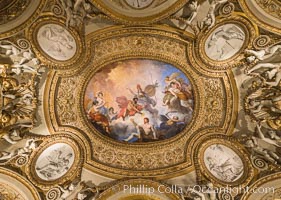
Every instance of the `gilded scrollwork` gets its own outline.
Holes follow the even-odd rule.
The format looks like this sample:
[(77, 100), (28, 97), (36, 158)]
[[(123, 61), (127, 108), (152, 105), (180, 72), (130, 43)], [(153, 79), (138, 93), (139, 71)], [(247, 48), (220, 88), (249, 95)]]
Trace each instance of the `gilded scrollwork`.
[(223, 112), (225, 103), (223, 99), (224, 95), (223, 90), (221, 86), (220, 80), (216, 79), (209, 79), (204, 81), (205, 89), (205, 100), (206, 98), (205, 105), (205, 113), (206, 111), (205, 120), (203, 120), (205, 124), (205, 125), (218, 126), (219, 126), (223, 117)]
[(235, 4), (233, 2), (230, 2), (226, 3), (221, 6), (220, 7), (219, 11), (220, 15), (221, 15), (226, 17), (233, 13), (235, 10)]
[(256, 3), (263, 9), (264, 9), (265, 12), (279, 19), (281, 19), (281, 3), (279, 1), (275, 0), (255, 0)]
[[(75, 180), (69, 184), (65, 186), (61, 186), (59, 185), (55, 187), (50, 189), (46, 194), (46, 199), (49, 200), (65, 200), (70, 198), (73, 194), (77, 193), (76, 191), (80, 185), (80, 181), (79, 180)], [(77, 200), (81, 200), (81, 197), (80, 199)]]
[(61, 84), (58, 91), (56, 99), (57, 103), (57, 115), (61, 117), (60, 118), (61, 124), (75, 124), (75, 123), (77, 119), (77, 115), (75, 111), (75, 103), (77, 102), (76, 97), (76, 90), (75, 90), (77, 83), (77, 78), (69, 78), (67, 79), (62, 79)]
[[(22, 20), (19, 25), (0, 31), (0, 101), (1, 105), (0, 122), (0, 144), (4, 146), (0, 151), (0, 165), (14, 170), (8, 173), (9, 177), (22, 179), (15, 171), (20, 171), (26, 185), (33, 184), (28, 188), (36, 197), (50, 199), (124, 199), (184, 199), (235, 199), (248, 197), (252, 194), (236, 194), (229, 192), (215, 193), (216, 189), (229, 186), (233, 189), (258, 186), (280, 178), (281, 157), (280, 132), (281, 80), (280, 37), (270, 32), (281, 33), (276, 29), (252, 16), (244, 0), (170, 0), (148, 0), (144, 1), (124, 0), (43, 0), (30, 4), (30, 0), (6, 2), (0, 0), (7, 10), (0, 9), (0, 14), (6, 12), (0, 26), (29, 15), (26, 10), (33, 14), (31, 18)], [(158, 195), (157, 191), (153, 195), (124, 193), (125, 184), (136, 187), (142, 183), (155, 190), (173, 188), (178, 191)], [(276, 0), (254, 0), (266, 11), (271, 11), (270, 15), (280, 19), (279, 6)], [(201, 184), (206, 193), (175, 184), (166, 185), (180, 180), (179, 176), (194, 178), (190, 182)], [(117, 178), (121, 180), (96, 184), (95, 180), (84, 180), (88, 174), (105, 178)], [(16, 199), (0, 180), (0, 197)], [(275, 195), (267, 194), (262, 199), (279, 198), (279, 188)], [(166, 180), (162, 182), (151, 181), (147, 178)], [(0, 175), (5, 174), (5, 169), (0, 168)], [(51, 71), (44, 75), (45, 66)], [(35, 130), (39, 120), (42, 126)], [(141, 176), (148, 179), (133, 179)], [(170, 106), (177, 102), (179, 107)], [(117, 66), (125, 67), (118, 71)], [(126, 176), (132, 179), (123, 181)], [(183, 193), (180, 188), (188, 189)]]
[(274, 192), (272, 192), (263, 196), (261, 199), (262, 200), (267, 200), (276, 199), (280, 199), (281, 197), (281, 188), (275, 188)]
[(40, 15), (44, 8), (46, 2), (45, 0), (33, 2), (32, 4), (30, 0), (15, 0), (11, 1), (1, 1), (0, 4), (0, 21), (1, 27), (0, 34), (0, 38), (7, 38), (20, 32), (27, 27), (33, 23), (36, 18)]
[(127, 170), (131, 170), (136, 168), (139, 170), (156, 169), (169, 165), (178, 163), (182, 160), (184, 159), (184, 149), (182, 148), (174, 148), (169, 150), (165, 152), (161, 152), (161, 154), (152, 152), (145, 155), (141, 153), (131, 153), (129, 154), (122, 151), (114, 150), (109, 150), (108, 148), (101, 146), (95, 146), (93, 154), (95, 159), (96, 159), (103, 163), (111, 163), (112, 166), (125, 169)]
[(30, 0), (22, 0), (24, 1), (17, 0), (13, 0), (15, 1), (7, 2), (1, 1), (0, 8), (1, 6), (0, 13), (0, 25), (2, 25), (8, 22), (13, 20), (21, 15), (27, 8), (30, 3)]
[(256, 49), (261, 49), (266, 47), (269, 46), (270, 42), (271, 44), (272, 38), (271, 40), (270, 36), (266, 35), (259, 35), (253, 42), (253, 47)]
[[(129, 180), (121, 180), (114, 184), (99, 195), (98, 198), (100, 200), (105, 200), (110, 198), (114, 199), (115, 198), (120, 197), (125, 200), (134, 199), (139, 199), (139, 198), (151, 200), (158, 200), (165, 198), (173, 200), (181, 200), (182, 198), (179, 193), (184, 189), (174, 188), (171, 187), (166, 184), (151, 180), (147, 179), (131, 179)], [(129, 190), (137, 190), (140, 186), (144, 188), (137, 193), (130, 193)], [(170, 191), (169, 193), (165, 193), (164, 191)], [(154, 191), (153, 193), (148, 191)], [(128, 188), (125, 186), (129, 186)], [(125, 188), (126, 190), (123, 189)]]
[[(215, 74), (211, 81), (208, 81), (208, 77), (213, 75), (205, 74), (204, 78), (196, 72), (195, 67), (187, 63), (187, 51), (188, 41), (184, 41), (178, 35), (173, 32), (166, 32), (144, 28), (134, 28), (139, 34), (133, 34), (132, 29), (114, 29), (106, 34), (90, 35), (86, 44), (90, 52), (94, 52), (91, 62), (80, 72), (79, 76), (73, 77), (65, 77), (62, 73), (53, 74), (52, 82), (48, 87), (53, 88), (50, 97), (55, 98), (50, 103), (49, 108), (53, 109), (50, 118), (50, 122), (55, 130), (65, 125), (82, 130), (77, 133), (83, 137), (88, 136), (91, 147), (87, 152), (91, 152), (91, 156), (87, 157), (87, 163), (91, 165), (115, 175), (128, 175), (133, 176), (138, 175), (147, 176), (164, 174), (163, 168), (166, 168), (165, 173), (173, 173), (173, 166), (177, 166), (178, 170), (183, 169), (190, 165), (191, 159), (185, 156), (188, 138), (195, 133), (198, 128), (214, 126), (227, 129), (230, 123), (233, 118), (229, 116), (233, 108), (232, 104), (234, 96), (225, 89), (230, 87), (228, 78), (222, 79), (218, 78), (223, 74)], [(85, 94), (86, 87), (93, 75), (109, 64), (121, 62), (128, 59), (136, 59), (138, 58), (155, 59), (163, 62), (170, 63), (176, 66), (186, 74), (194, 88), (193, 90), (195, 99), (194, 106), (194, 115), (191, 121), (191, 125), (186, 127), (183, 132), (165, 142), (166, 141), (160, 141), (155, 144), (141, 144), (144, 148), (140, 151), (138, 144), (134, 145), (126, 142), (116, 142), (98, 132), (90, 123), (85, 113), (84, 102), (83, 97)], [(157, 150), (152, 151), (151, 147), (157, 145)], [(224, 106), (228, 98), (227, 108), (224, 111)], [(198, 94), (199, 90), (204, 91), (204, 94)], [(177, 141), (177, 145), (171, 146), (175, 141)], [(195, 82), (196, 77), (201, 81)]]
[(10, 186), (6, 184), (0, 183), (0, 199), (13, 200), (24, 200), (24, 198), (20, 193)]
[(161, 20), (165, 18), (179, 10), (186, 2), (185, 0), (181, 0), (177, 1), (173, 0), (172, 1), (160, 0), (154, 0), (152, 3), (152, 0), (148, 0), (142, 1), (139, 5), (137, 0), (116, 0), (112, 1), (106, 0), (103, 2), (95, 1), (91, 0), (90, 2), (99, 10), (106, 15), (112, 20), (118, 23), (121, 23), (127, 25), (151, 24)]
[[(0, 183), (1, 187), (0, 192), (0, 198), (1, 198), (9, 200), (13, 200), (19, 198), (18, 200), (26, 199), (35, 200), (41, 199), (39, 193), (36, 189), (33, 184), (20, 174), (16, 172), (9, 169), (0, 167)], [(13, 195), (17, 193), (17, 196)], [(10, 199), (8, 198), (11, 197)]]
[[(138, 52), (144, 52), (148, 55), (153, 55), (157, 48), (157, 54), (161, 55), (162, 54), (168, 51), (171, 52), (171, 57), (180, 57), (184, 60), (185, 50), (185, 46), (180, 43), (174, 43), (172, 39), (168, 40), (164, 38), (153, 36), (148, 37), (144, 35), (142, 36), (133, 36), (123, 37), (118, 40), (114, 38), (99, 42), (95, 45), (93, 50), (95, 53), (95, 58), (94, 62), (99, 63), (105, 58), (109, 56), (127, 54), (134, 49), (138, 49)], [(100, 48), (106, 46), (109, 48)]]
[(251, 161), (254, 167), (261, 171), (269, 169), (268, 168), (268, 163), (263, 159), (257, 156), (251, 156)]
[[(44, 198), (49, 199), (114, 199), (115, 195), (124, 200), (141, 198), (158, 200), (164, 197), (175, 200), (196, 198), (209, 199), (251, 199), (252, 194), (214, 193), (219, 187), (243, 188), (247, 186), (256, 187), (280, 179), (281, 150), (281, 102), (281, 59), (279, 54), (281, 50), (280, 37), (273, 32), (280, 34), (279, 25), (273, 26), (252, 15), (245, 0), (236, 1), (232, 0), (147, 0), (143, 1), (127, 0), (52, 0), (48, 1), (14, 0), (10, 2), (0, 0), (0, 101), (1, 105), (0, 122), (0, 143), (4, 148), (0, 150), (0, 176), (6, 175), (24, 183), (32, 193), (35, 199)], [(163, 189), (172, 189), (173, 185), (143, 179), (121, 180), (125, 177), (140, 177), (165, 180), (190, 172), (196, 184), (202, 184), (202, 188), (211, 192), (203, 194), (196, 190), (153, 195), (141, 194), (123, 194), (125, 183), (134, 186), (145, 184), (158, 191), (160, 184)], [(117, 99), (115, 87), (110, 88), (110, 79), (101, 75), (101, 71), (115, 70), (106, 68), (133, 60), (160, 62), (164, 65), (174, 66), (162, 71), (155, 67), (151, 71), (142, 64), (141, 69), (149, 73), (131, 73), (127, 70), (114, 74), (119, 79), (115, 83), (126, 100), (125, 106), (114, 100), (109, 103), (109, 99)], [(280, 4), (275, 0), (255, 0), (255, 2), (273, 17), (280, 19)], [(95, 180), (86, 182), (82, 178), (82, 169), (87, 174), (122, 179), (97, 186)], [(127, 130), (128, 126), (116, 137), (107, 129), (119, 127), (110, 123), (118, 118), (121, 123), (130, 122), (136, 131)], [(25, 199), (2, 184), (0, 178), (0, 199)], [(104, 108), (110, 109), (110, 103), (115, 102), (114, 109), (102, 119), (94, 119), (89, 114), (101, 114), (100, 101)], [(187, 114), (185, 109), (189, 110), (190, 115), (187, 123), (175, 135), (172, 129), (184, 124), (175, 113)], [(136, 98), (150, 99), (149, 108), (137, 108), (137, 102), (132, 102)], [(172, 113), (164, 123), (153, 109), (166, 114), (166, 107)], [(262, 199), (280, 198), (280, 187), (277, 183), (278, 187), (275, 194), (265, 194)], [(172, 136), (157, 137), (161, 128), (169, 130)], [(120, 81), (129, 76), (127, 83), (139, 75), (127, 89)], [(167, 104), (177, 100), (182, 107), (173, 110)], [(101, 82), (107, 85), (107, 93), (96, 89)], [(93, 122), (101, 123), (106, 133), (101, 132)], [(90, 82), (94, 76), (100, 76), (99, 82)], [(188, 86), (192, 99), (187, 94), (183, 86)], [(149, 135), (147, 144), (141, 140), (145, 135)], [(147, 113), (156, 115), (154, 119), (145, 117)], [(92, 91), (88, 93), (88, 84), (93, 84)], [(143, 121), (137, 121), (135, 115), (139, 116)], [(151, 95), (158, 89), (159, 95)], [(50, 74), (44, 73), (47, 66)], [(85, 93), (90, 96), (86, 102)], [(164, 94), (170, 98), (164, 101)], [(39, 122), (41, 127), (36, 129)], [(134, 143), (129, 141), (135, 139)]]
[[(273, 9), (270, 6), (266, 8), (264, 8), (264, 5), (267, 5), (274, 4), (272, 5), (276, 4), (274, 3), (281, 4), (274, 0), (267, 1), (259, 0), (250, 1), (244, 0), (239, 0), (239, 4), (247, 17), (252, 20), (252, 22), (256, 24), (260, 27), (273, 33), (279, 34), (281, 33), (279, 23), (274, 20), (269, 20), (269, 17), (268, 19), (267, 15), (271, 15), (271, 17), (276, 16), (275, 10), (274, 8), (272, 12), (265, 12), (262, 10), (264, 9), (268, 11), (269, 9)], [(261, 6), (255, 5), (259, 1)], [(276, 7), (276, 11), (280, 10), (279, 9), (279, 4), (278, 7)], [(260, 11), (261, 9), (262, 11), (262, 12)], [(277, 18), (276, 18), (277, 20), (279, 19)], [(265, 13), (266, 13), (266, 15), (264, 14)]]
[(1, 152), (0, 163), (1, 161), (0, 165), (5, 165), (10, 164), (19, 167), (23, 167), (21, 166), (26, 165), (28, 160), (29, 160), (30, 156), (34, 150), (36, 150), (42, 141), (39, 140), (29, 139), (27, 141), (26, 139), (25, 145), (21, 147), (15, 148), (9, 151), (1, 151), (0, 154)]
[[(259, 198), (260, 199), (265, 200), (274, 199), (280, 197), (280, 179), (281, 173), (279, 172), (272, 174), (261, 178), (255, 181), (247, 190), (241, 198), (243, 200), (251, 200)], [(259, 190), (259, 188), (263, 188)], [(256, 192), (259, 191), (258, 193)]]
[(128, 9), (135, 9), (137, 10), (142, 9), (155, 8), (166, 2), (168, 0), (147, 0), (143, 1), (133, 0), (113, 0), (112, 2), (117, 5), (123, 8)]

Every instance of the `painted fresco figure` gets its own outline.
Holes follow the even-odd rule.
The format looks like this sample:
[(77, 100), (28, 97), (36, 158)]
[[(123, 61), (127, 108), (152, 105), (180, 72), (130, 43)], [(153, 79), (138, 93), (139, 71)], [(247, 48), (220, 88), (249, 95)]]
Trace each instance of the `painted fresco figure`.
[(121, 96), (116, 98), (116, 102), (118, 103), (118, 106), (120, 109), (117, 115), (117, 119), (121, 117), (122, 117), (123, 121), (124, 121), (127, 116), (133, 116), (138, 113), (141, 114), (143, 113), (141, 111), (143, 108), (144, 107), (139, 104), (138, 103), (138, 98), (136, 97), (133, 98), (133, 100), (126, 100), (128, 99), (124, 96)]
[[(137, 88), (137, 93), (133, 92), (130, 88), (126, 88), (137, 98), (138, 98), (138, 102), (142, 105), (144, 110), (146, 110), (151, 113), (154, 117), (157, 117), (158, 113), (158, 110), (152, 107), (155, 107), (157, 103), (152, 97), (151, 99), (151, 95), (150, 95), (146, 92), (142, 90), (141, 86), (138, 83)], [(156, 87), (158, 86), (153, 86)]]
[[(179, 133), (189, 123), (192, 118), (193, 106), (193, 93), (191, 85), (186, 75), (176, 68), (169, 64), (162, 63), (157, 61), (143, 60), (138, 61), (124, 61), (124, 64), (128, 62), (132, 65), (130, 69), (122, 67), (122, 62), (116, 66), (109, 66), (108, 70), (98, 72), (87, 87), (87, 91), (85, 95), (85, 109), (88, 113), (88, 117), (96, 130), (105, 135), (118, 141), (125, 141), (134, 142), (143, 140), (150, 141), (159, 140), (160, 135), (162, 140), (169, 138)], [(170, 118), (162, 122), (159, 116), (172, 111), (176, 113), (174, 117), (170, 116)], [(143, 129), (142, 124), (146, 126), (150, 125), (154, 130), (149, 134)], [(109, 91), (105, 99), (104, 93), (95, 94), (94, 100), (92, 91), (100, 91)], [(127, 76), (125, 80), (124, 77), (117, 75), (127, 73), (132, 72), (132, 76)], [(89, 101), (93, 101), (91, 108), (89, 110)], [(162, 95), (161, 91), (165, 90), (166, 86), (166, 93)], [(147, 117), (147, 122), (143, 123), (144, 117)], [(138, 125), (138, 126), (131, 122), (132, 118)], [(150, 81), (143, 78), (150, 76)], [(142, 67), (135, 67), (142, 63)]]
[(144, 123), (142, 125), (138, 125), (134, 120), (135, 119), (131, 119), (131, 122), (135, 125), (137, 129), (137, 133), (131, 133), (131, 135), (123, 141), (129, 141), (135, 137), (139, 138), (139, 140), (144, 142), (146, 141), (157, 140), (156, 133), (154, 126), (149, 123), (149, 118), (146, 117), (142, 120), (144, 120)]
[(159, 139), (163, 139), (172, 137), (176, 135), (176, 134), (184, 129), (185, 124), (183, 121), (179, 120), (179, 117), (174, 115), (175, 116), (169, 117), (168, 115), (169, 113), (165, 114), (167, 115), (160, 115), (160, 117), (159, 118), (161, 122), (158, 130)]
[(106, 132), (108, 134), (110, 133), (109, 126), (109, 121), (108, 110), (105, 106), (105, 102), (106, 103), (104, 99), (103, 94), (102, 92), (98, 92), (96, 98), (95, 96), (92, 105), (92, 106), (88, 111), (88, 116), (90, 120), (100, 128), (102, 132)]
[(98, 92), (97, 95), (97, 97), (95, 99), (95, 110), (98, 110), (96, 111), (106, 116), (108, 113), (108, 111), (106, 107), (105, 108), (105, 103), (106, 103), (104, 99), (103, 94), (102, 92)]
[(165, 81), (168, 85), (166, 86), (165, 91), (164, 90), (165, 95), (163, 99), (163, 104), (164, 106), (168, 106), (170, 110), (175, 111), (173, 110), (179, 111), (183, 113), (185, 113), (193, 111), (192, 106), (192, 102), (191, 97), (192, 99), (192, 94), (189, 88), (186, 83), (181, 82), (177, 79), (176, 79), (179, 74), (180, 73), (174, 73), (170, 76), (166, 77)]

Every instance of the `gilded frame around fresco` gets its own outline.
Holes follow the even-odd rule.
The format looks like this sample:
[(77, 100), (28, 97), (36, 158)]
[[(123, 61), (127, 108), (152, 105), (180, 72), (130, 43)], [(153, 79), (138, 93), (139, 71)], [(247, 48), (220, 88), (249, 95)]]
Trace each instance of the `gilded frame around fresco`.
[[(232, 111), (237, 103), (237, 97), (230, 92), (235, 89), (233, 77), (226, 72), (212, 74), (196, 71), (200, 68), (196, 63), (188, 60), (188, 54), (193, 52), (186, 52), (192, 45), (192, 37), (188, 40), (183, 40), (176, 32), (171, 29), (165, 29), (165, 27), (137, 27), (133, 28), (113, 27), (86, 37), (86, 54), (93, 56), (87, 57), (87, 61), (71, 71), (71, 69), (67, 75), (62, 71), (50, 74), (49, 79), (46, 84), (46, 91), (51, 92), (45, 94), (48, 100), (44, 101), (44, 105), (45, 115), (49, 129), (53, 134), (61, 130), (68, 132), (72, 132), (85, 139), (87, 162), (86, 167), (93, 171), (107, 176), (120, 178), (126, 176), (134, 177), (139, 176), (153, 176), (165, 178), (186, 172), (192, 168), (191, 153), (189, 149), (191, 138), (197, 135), (201, 135), (199, 130), (210, 127), (214, 127), (218, 128), (223, 132), (228, 133), (232, 127), (230, 122), (236, 118)], [(85, 114), (83, 103), (83, 99), (85, 88), (91, 76), (98, 70), (111, 63), (129, 59), (139, 59), (137, 58), (159, 60), (173, 65), (182, 71), (190, 80), (194, 89), (195, 104), (193, 118), (190, 124), (185, 130), (174, 137), (167, 140), (142, 144), (128, 144), (115, 141), (97, 132), (91, 128)], [(209, 105), (211, 97), (218, 102)], [(77, 68), (80, 70), (78, 75)], [(203, 93), (198, 91), (206, 91)], [(72, 106), (68, 106), (69, 102)]]

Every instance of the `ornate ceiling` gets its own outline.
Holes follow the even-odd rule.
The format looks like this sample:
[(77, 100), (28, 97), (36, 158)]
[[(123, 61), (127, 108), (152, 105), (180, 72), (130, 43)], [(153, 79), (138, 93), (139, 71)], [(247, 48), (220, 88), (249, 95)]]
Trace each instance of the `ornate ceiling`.
[(281, 3), (277, 0), (80, 0), (14, 0), (10, 1), (0, 0), (0, 86), (1, 91), (0, 136), (0, 199), (69, 199), (88, 200), (92, 199), (109, 200), (193, 200), (256, 199), (271, 200), (280, 198), (281, 178), (281, 55)]

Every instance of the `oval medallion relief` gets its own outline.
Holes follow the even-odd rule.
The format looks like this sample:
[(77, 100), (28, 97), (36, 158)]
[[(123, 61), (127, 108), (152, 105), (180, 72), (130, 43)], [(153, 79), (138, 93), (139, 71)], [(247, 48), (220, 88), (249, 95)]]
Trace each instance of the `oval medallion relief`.
[(210, 34), (205, 43), (205, 52), (208, 57), (213, 60), (219, 61), (223, 61), (232, 57), (237, 53), (239, 52), (243, 45), (245, 41), (245, 34), (243, 30), (237, 25), (233, 24), (226, 24), (218, 27)]
[(70, 59), (75, 55), (77, 47), (76, 43), (74, 38), (68, 30), (61, 26), (57, 24), (47, 24), (40, 27), (37, 34), (37, 40), (39, 45), (44, 52), (45, 53), (52, 58), (57, 60), (60, 61), (65, 61)]
[(216, 178), (224, 182), (233, 182), (239, 179), (243, 175), (244, 171), (244, 167), (243, 163), (241, 159), (233, 150), (228, 147), (224, 145), (219, 144), (215, 144), (208, 147), (207, 147), (204, 153), (204, 164), (209, 172)]
[(69, 145), (65, 143), (57, 143), (50, 146), (43, 151), (38, 158), (35, 165), (36, 174), (43, 180), (50, 181), (55, 180), (61, 177), (67, 173), (73, 164), (75, 155), (73, 148)]

